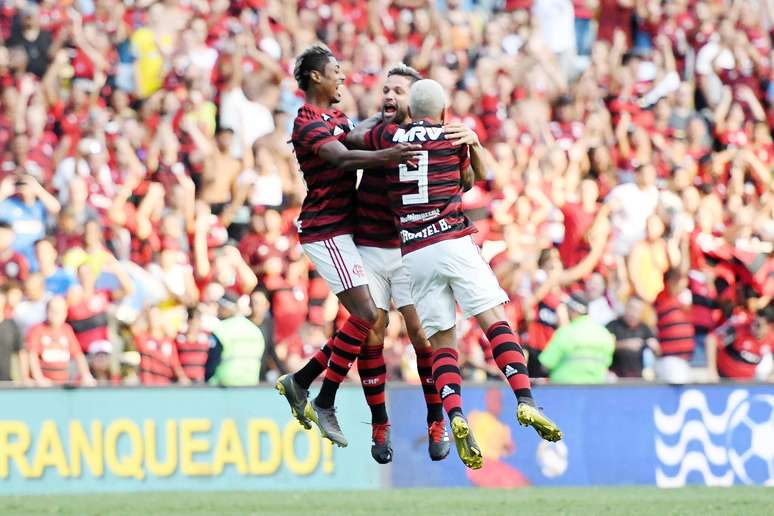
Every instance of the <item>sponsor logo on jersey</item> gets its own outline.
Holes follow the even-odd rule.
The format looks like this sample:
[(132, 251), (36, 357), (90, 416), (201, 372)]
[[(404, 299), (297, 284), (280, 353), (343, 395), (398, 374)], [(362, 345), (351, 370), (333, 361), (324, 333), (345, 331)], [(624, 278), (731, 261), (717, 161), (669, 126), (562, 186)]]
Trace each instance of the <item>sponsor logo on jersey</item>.
[(407, 130), (400, 127), (394, 134), (392, 141), (396, 143), (436, 141), (437, 140), (442, 139), (443, 132), (443, 128), (439, 127), (429, 127), (413, 126)]
[(420, 231), (416, 232), (410, 232), (405, 230), (401, 230), (400, 234), (403, 242), (405, 243), (415, 239), (424, 239), (441, 232), (449, 230), (452, 227), (444, 218), (436, 223), (430, 224)]
[(419, 213), (413, 213), (400, 217), (400, 222), (403, 223), (421, 221), (426, 221), (438, 216), (440, 213), (440, 209), (435, 209), (429, 212)]

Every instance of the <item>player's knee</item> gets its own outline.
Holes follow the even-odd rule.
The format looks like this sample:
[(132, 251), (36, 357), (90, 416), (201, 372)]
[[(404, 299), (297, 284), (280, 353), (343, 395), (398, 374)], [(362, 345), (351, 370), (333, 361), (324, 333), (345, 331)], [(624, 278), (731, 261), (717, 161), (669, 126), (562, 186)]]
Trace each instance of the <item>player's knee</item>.
[(377, 322), (379, 314), (378, 315), (378, 310), (372, 301), (371, 303), (367, 303), (361, 306), (355, 311), (352, 312), (352, 314), (369, 324), (373, 328)]

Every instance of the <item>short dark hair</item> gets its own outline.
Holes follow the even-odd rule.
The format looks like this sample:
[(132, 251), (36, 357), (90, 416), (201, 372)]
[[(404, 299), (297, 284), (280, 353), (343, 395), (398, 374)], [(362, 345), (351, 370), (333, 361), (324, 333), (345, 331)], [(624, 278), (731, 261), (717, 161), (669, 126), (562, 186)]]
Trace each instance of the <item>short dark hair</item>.
[(296, 59), (294, 70), (294, 77), (299, 87), (303, 91), (307, 91), (309, 84), (309, 76), (312, 71), (323, 72), (326, 65), (334, 55), (328, 48), (321, 44), (316, 44), (304, 50)]
[(396, 75), (408, 78), (412, 84), (422, 79), (422, 78), (418, 71), (410, 66), (401, 63), (391, 68), (387, 73), (387, 77), (392, 77), (390, 76)]

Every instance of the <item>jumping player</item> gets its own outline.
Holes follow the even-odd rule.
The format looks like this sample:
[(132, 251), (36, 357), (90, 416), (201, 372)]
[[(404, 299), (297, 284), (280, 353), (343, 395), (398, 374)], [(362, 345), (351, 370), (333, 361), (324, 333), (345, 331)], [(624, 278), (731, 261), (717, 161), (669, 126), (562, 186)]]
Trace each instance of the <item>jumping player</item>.
[(470, 186), (474, 179), (468, 145), (456, 146), (452, 135), (444, 132), (445, 95), (440, 84), (431, 80), (419, 80), (411, 87), (409, 112), (414, 122), (403, 127), (386, 123), (379, 124), (364, 135), (363, 143), (366, 148), (382, 149), (408, 142), (420, 144), (422, 148), (413, 165), (402, 164), (389, 170), (386, 178), (393, 212), (399, 224), (403, 259), (412, 279), (412, 293), (423, 327), (433, 347), (433, 377), (444, 407), (449, 417), (458, 452), (463, 463), (470, 468), (477, 469), (483, 465), (482, 455), (462, 411), (460, 374), (454, 329), (456, 320), (456, 302), (461, 305), (464, 318), (475, 316), (490, 342), (495, 360), (518, 400), (517, 419), (520, 424), (533, 426), (541, 437), (550, 441), (561, 440), (561, 432), (556, 424), (543, 415), (533, 401), (524, 354), (506, 318), (503, 305), (508, 299), (470, 235), (477, 231), (461, 210), (462, 185)]
[[(305, 94), (306, 102), (298, 111), (292, 135), (293, 147), (308, 189), (297, 224), (300, 241), (305, 253), (351, 315), (325, 347), (329, 349), (330, 357), (319, 351), (315, 359), (293, 375), (285, 375), (278, 380), (276, 387), (289, 403), (292, 413), (308, 429), (314, 421), (320, 429), (322, 436), (343, 447), (347, 442), (336, 417), (334, 403), (337, 390), (360, 352), (360, 348), (377, 318), (377, 309), (370, 294), (362, 260), (353, 241), (355, 225), (355, 170), (369, 166), (384, 166), (409, 160), (418, 146), (409, 144), (373, 152), (346, 149), (342, 141), (353, 125), (345, 115), (332, 107), (341, 100), (340, 88), (344, 80), (339, 64), (328, 48), (316, 45), (305, 50), (296, 60), (294, 75), (299, 87)], [(314, 400), (308, 402), (308, 386), (324, 369), (325, 375), (320, 392)]]
[[(378, 168), (364, 169), (357, 193), (356, 225), (354, 239), (364, 264), (371, 294), (377, 307), (377, 318), (358, 357), (357, 366), (365, 396), (372, 414), (372, 457), (382, 465), (392, 461), (389, 424), (385, 401), (386, 369), (383, 350), (386, 317), (392, 300), (404, 319), (408, 335), (417, 355), (417, 369), (422, 385), (427, 408), (428, 440), (428, 453), (433, 461), (443, 460), (449, 454), (449, 439), (445, 426), (441, 402), (435, 389), (432, 374), (432, 349), (422, 329), (410, 292), (410, 279), (401, 259), (400, 241), (384, 183), (385, 170)], [(389, 71), (383, 89), (382, 109), (380, 114), (362, 123), (355, 131), (362, 134), (382, 120), (398, 123), (407, 122), (409, 90), (412, 84), (421, 78), (416, 70), (400, 64)], [(321, 357), (330, 355), (330, 347), (324, 346), (318, 353)], [(358, 142), (358, 137), (352, 143), (349, 138), (355, 132), (350, 132), (344, 142), (349, 145)], [(316, 355), (311, 361), (319, 362)]]
[[(402, 263), (399, 235), (385, 186), (386, 171), (377, 167), (364, 170), (357, 192), (357, 216), (354, 240), (364, 262), (371, 292), (378, 310), (379, 316), (358, 359), (358, 369), (366, 398), (372, 413), (372, 455), (376, 461), (383, 464), (389, 462), (392, 456), (388, 418), (384, 400), (386, 370), (383, 353), (385, 323), (391, 299), (403, 317), (409, 337), (417, 357), (417, 367), (427, 405), (428, 451), (431, 459), (437, 461), (447, 457), (449, 450), (449, 438), (445, 427), (441, 402), (434, 385), (432, 370), (432, 348), (424, 333), (411, 296), (410, 276)], [(405, 65), (398, 65), (389, 70), (383, 88), (382, 108), (380, 114), (364, 122), (347, 135), (347, 147), (361, 145), (363, 135), (379, 121), (402, 125), (411, 121), (408, 114), (409, 92), (412, 84), (422, 79), (417, 71)], [(467, 141), (478, 141), (474, 132), (462, 124), (456, 124), (457, 136)]]

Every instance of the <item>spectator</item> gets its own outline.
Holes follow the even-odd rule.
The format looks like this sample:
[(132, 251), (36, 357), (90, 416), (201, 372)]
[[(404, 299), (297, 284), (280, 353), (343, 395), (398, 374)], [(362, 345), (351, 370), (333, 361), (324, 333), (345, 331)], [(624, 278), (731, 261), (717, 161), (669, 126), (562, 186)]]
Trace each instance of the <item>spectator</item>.
[(70, 326), (65, 322), (67, 311), (67, 302), (62, 296), (55, 296), (48, 302), (46, 321), (32, 327), (27, 335), (26, 344), (29, 356), (30, 377), (39, 386), (48, 386), (69, 383), (72, 379), (70, 375), (70, 363), (74, 360), (78, 373), (77, 383), (86, 386), (94, 386), (96, 382), (90, 371), (86, 359)]
[(588, 313), (590, 318), (598, 324), (605, 326), (616, 318), (616, 314), (612, 307), (607, 295), (605, 280), (603, 276), (599, 273), (594, 273), (585, 281), (585, 294), (588, 301)]
[(583, 293), (573, 293), (567, 303), (570, 320), (569, 324), (558, 329), (545, 349), (540, 355), (539, 360), (548, 371), (551, 382), (564, 383), (602, 383), (606, 381), (609, 367), (612, 363), (615, 346), (615, 339), (604, 327), (594, 322), (588, 315), (588, 301)]
[(635, 296), (631, 296), (626, 302), (623, 315), (607, 324), (606, 328), (615, 338), (615, 350), (611, 370), (618, 378), (643, 378), (644, 354), (648, 349), (655, 355), (659, 354), (658, 342), (653, 332), (642, 320), (646, 305), (643, 300)]
[(687, 277), (678, 269), (671, 268), (664, 274), (664, 289), (655, 300), (655, 306), (657, 321), (657, 334), (660, 350), (660, 356), (655, 365), (654, 370), (658, 379), (670, 383), (686, 383), (690, 381), (692, 376), (689, 363), (694, 352), (694, 329), (688, 309), (690, 302), (690, 293), (687, 289)]
[(39, 78), (43, 77), (48, 66), (50, 51), (53, 42), (51, 32), (42, 29), (40, 24), (39, 7), (34, 4), (26, 4), (13, 20), (11, 34), (7, 42), (9, 47), (19, 46), (24, 49), (27, 57), (27, 70)]
[(15, 234), (13, 249), (23, 255), (30, 265), (31, 270), (37, 270), (37, 261), (34, 254), (34, 243), (45, 235), (50, 215), (56, 215), (60, 209), (59, 202), (48, 192), (31, 176), (27, 175), (12, 179), (12, 175), (5, 178), (0, 186), (0, 221), (10, 224)]
[(87, 357), (90, 370), (98, 386), (109, 386), (116, 383), (116, 378), (113, 373), (112, 358), (113, 348), (112, 343), (108, 340), (101, 340), (93, 343), (90, 347)]
[(6, 222), (0, 222), (0, 280), (4, 282), (9, 281), (23, 282), (27, 280), (29, 275), (29, 265), (26, 259), (12, 248), (15, 237), (15, 233), (10, 225)]
[(73, 329), (83, 352), (88, 354), (92, 353), (92, 346), (98, 345), (105, 349), (104, 342), (109, 341), (108, 330), (110, 311), (113, 302), (131, 294), (133, 290), (132, 282), (115, 258), (105, 264), (104, 269), (114, 274), (118, 280), (120, 288), (113, 291), (105, 289), (97, 289), (97, 278), (88, 263), (81, 265), (78, 269), (78, 285), (70, 289), (67, 297), (69, 306), (67, 321)]
[(51, 297), (47, 295), (45, 291), (43, 276), (39, 273), (33, 273), (23, 285), (23, 297), (14, 307), (14, 319), (20, 329), (22, 336), (26, 338), (28, 331), (34, 326), (42, 323), (46, 320), (47, 314), (47, 306)]
[(45, 289), (46, 293), (53, 295), (62, 295), (66, 296), (69, 290), (76, 285), (78, 281), (73, 274), (58, 265), (58, 254), (52, 241), (48, 238), (39, 239), (35, 244), (35, 252), (40, 272), (44, 279)]
[(232, 295), (225, 295), (219, 302), (218, 322), (213, 330), (214, 344), (210, 351), (206, 366), (208, 383), (212, 385), (233, 386), (246, 386), (258, 384), (261, 362), (265, 348), (263, 335), (256, 325), (238, 312), (238, 299)]
[(181, 366), (177, 348), (169, 330), (165, 327), (161, 312), (158, 307), (152, 307), (147, 310), (145, 320), (136, 322), (137, 328), (134, 332), (134, 346), (140, 355), (139, 372), (140, 381), (144, 385), (167, 385), (175, 382), (184, 385), (191, 383)]
[[(7, 318), (8, 313), (7, 296), (8, 290), (6, 286), (0, 286), (0, 382), (8, 382), (15, 379), (18, 383), (26, 380), (26, 372), (28, 368), (26, 350), (23, 349), (21, 335), (18, 327), (12, 319)], [(12, 376), (14, 370), (16, 374)]]
[(205, 327), (204, 318), (206, 317), (200, 309), (191, 309), (186, 326), (179, 331), (176, 338), (176, 344), (181, 365), (187, 377), (194, 383), (203, 383), (205, 378), (205, 367), (212, 340), (211, 333)]
[(708, 341), (708, 345), (717, 346), (717, 372), (723, 378), (745, 380), (754, 380), (765, 381), (769, 379), (774, 368), (773, 363), (770, 335), (772, 322), (774, 322), (774, 305), (770, 304), (753, 315), (749, 313), (742, 312), (733, 316), (723, 325), (715, 330)]

